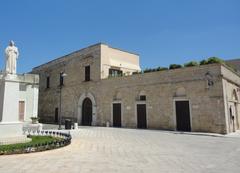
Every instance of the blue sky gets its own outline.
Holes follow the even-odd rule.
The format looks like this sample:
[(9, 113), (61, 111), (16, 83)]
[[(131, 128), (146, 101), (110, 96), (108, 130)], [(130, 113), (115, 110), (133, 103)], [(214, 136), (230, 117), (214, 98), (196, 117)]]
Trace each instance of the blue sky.
[(103, 42), (115, 47), (134, 52), (140, 54), (141, 68), (163, 66), (167, 66), (172, 63), (178, 63), (182, 64), (191, 60), (200, 60), (212, 56), (217, 56), (226, 59), (240, 58), (240, 0), (117, 0), (43, 0), (39, 1), (25, 0), (16, 0), (9, 1), (5, 0), (0, 2), (0, 67), (4, 68), (4, 50), (10, 39), (14, 40), (20, 51), (20, 56), (18, 62), (18, 73), (29, 72), (33, 67), (92, 44)]

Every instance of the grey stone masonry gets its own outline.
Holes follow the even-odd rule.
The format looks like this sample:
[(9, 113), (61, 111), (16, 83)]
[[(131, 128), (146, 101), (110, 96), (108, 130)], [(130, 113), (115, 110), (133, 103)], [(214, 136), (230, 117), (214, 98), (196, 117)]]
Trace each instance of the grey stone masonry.
[[(40, 118), (43, 122), (52, 122), (56, 121), (56, 108), (59, 108), (59, 73), (63, 71), (68, 74), (64, 79), (64, 85), (62, 89), (62, 113), (63, 119), (70, 118), (75, 122), (82, 124), (83, 118), (83, 103), (85, 98), (90, 98), (92, 105), (92, 125), (105, 126), (109, 122), (113, 127), (113, 103), (121, 103), (121, 127), (138, 128), (137, 104), (146, 104), (146, 120), (147, 128), (177, 130), (177, 119), (175, 103), (178, 101), (188, 101), (189, 105), (191, 131), (211, 132), (220, 133), (228, 133), (239, 129), (240, 125), (239, 89), (240, 83), (240, 78), (237, 73), (226, 66), (221, 64), (214, 64), (155, 72), (117, 77), (107, 78), (106, 74), (108, 71), (107, 66), (101, 66), (102, 62), (107, 53), (101, 54), (105, 48), (101, 43), (73, 53), (40, 66), (33, 69), (32, 73), (40, 74), (39, 114)], [(91, 81), (85, 82), (85, 66), (91, 66)], [(135, 67), (128, 65), (135, 62), (138, 66), (138, 58), (131, 54), (127, 57), (130, 62), (125, 67)], [(46, 89), (46, 83), (47, 77), (50, 77), (50, 87)], [(146, 101), (140, 101), (140, 95), (146, 95)], [(119, 56), (125, 55), (125, 53), (119, 52)]]

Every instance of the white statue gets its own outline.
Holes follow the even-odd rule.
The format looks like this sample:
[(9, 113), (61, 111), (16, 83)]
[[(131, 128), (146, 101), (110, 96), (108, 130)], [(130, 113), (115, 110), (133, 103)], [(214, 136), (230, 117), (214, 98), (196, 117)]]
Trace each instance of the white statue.
[(15, 47), (15, 45), (13, 41), (10, 41), (9, 45), (6, 49), (5, 51), (6, 59), (6, 65), (5, 72), (9, 74), (16, 74), (16, 65), (17, 65), (16, 61), (19, 55), (18, 49), (19, 48)]

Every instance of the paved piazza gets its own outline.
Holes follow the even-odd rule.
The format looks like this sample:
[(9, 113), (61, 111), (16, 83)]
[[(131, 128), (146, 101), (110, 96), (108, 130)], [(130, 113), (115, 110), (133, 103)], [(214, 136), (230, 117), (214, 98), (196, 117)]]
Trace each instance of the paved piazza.
[(121, 129), (115, 128), (91, 127), (81, 127), (78, 131), (72, 131), (73, 139), (72, 144), (64, 148), (45, 152), (29, 154), (4, 156), (0, 156), (0, 173), (78, 173), (99, 172), (103, 173), (110, 172), (128, 172), (132, 173), (153, 172), (173, 173), (177, 172), (186, 173), (198, 173), (203, 172), (218, 173), (222, 172), (226, 173), (240, 173), (240, 137), (236, 135), (228, 135), (228, 137), (199, 135), (181, 134), (173, 132), (152, 130)]

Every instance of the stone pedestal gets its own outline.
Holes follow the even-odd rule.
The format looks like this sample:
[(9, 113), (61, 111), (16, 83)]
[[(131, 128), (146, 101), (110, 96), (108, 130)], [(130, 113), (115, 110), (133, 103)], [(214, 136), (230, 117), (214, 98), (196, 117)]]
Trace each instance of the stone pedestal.
[(3, 76), (0, 82), (0, 122), (18, 122), (19, 117), (19, 82), (17, 79), (17, 75), (6, 75), (4, 76)]
[(27, 135), (23, 135), (23, 123), (21, 122), (0, 122), (0, 145), (12, 144), (17, 143), (23, 143), (31, 141), (31, 139), (29, 139), (25, 136)]
[(5, 123), (7, 122), (1, 122), (0, 125), (0, 138), (6, 138), (10, 137), (10, 138), (23, 135), (22, 129), (23, 127), (23, 123), (19, 122), (11, 122)]
[(27, 137), (23, 135), (23, 123), (19, 121), (19, 84), (20, 82), (18, 80), (17, 75), (11, 75), (7, 74), (9, 75), (4, 75), (0, 76), (0, 144), (16, 143), (23, 142), (27, 141)]

